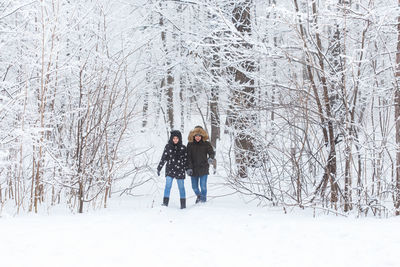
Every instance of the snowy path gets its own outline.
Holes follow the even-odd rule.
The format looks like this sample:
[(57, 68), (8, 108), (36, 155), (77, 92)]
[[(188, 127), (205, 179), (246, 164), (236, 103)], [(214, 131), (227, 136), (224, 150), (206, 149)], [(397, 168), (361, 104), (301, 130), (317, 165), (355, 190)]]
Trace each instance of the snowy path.
[(190, 198), (187, 210), (179, 210), (177, 201), (171, 200), (170, 208), (160, 207), (133, 206), (133, 200), (115, 203), (112, 209), (96, 211), (81, 215), (68, 215), (4, 217), (0, 218), (0, 255), (1, 265), (6, 267), (21, 266), (87, 266), (185, 266), (189, 267), (254, 266), (337, 266), (358, 266), (367, 267), (400, 266), (399, 250), (400, 246), (400, 218), (384, 219), (353, 219), (330, 216), (322, 216), (314, 219), (307, 212), (286, 215), (280, 210), (258, 208), (222, 198), (218, 198), (200, 206), (194, 206)]

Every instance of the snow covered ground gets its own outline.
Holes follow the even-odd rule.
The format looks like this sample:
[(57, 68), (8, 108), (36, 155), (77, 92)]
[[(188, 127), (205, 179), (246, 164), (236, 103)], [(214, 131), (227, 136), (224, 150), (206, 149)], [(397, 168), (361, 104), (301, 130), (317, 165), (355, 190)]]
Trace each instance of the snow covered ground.
[[(290, 210), (286, 215), (281, 208), (267, 208), (257, 207), (255, 202), (246, 203), (243, 198), (221, 184), (224, 182), (211, 175), (209, 179), (209, 195), (218, 197), (211, 197), (207, 203), (194, 205), (194, 198), (188, 178), (185, 183), (188, 199), (187, 210), (180, 210), (177, 186), (174, 181), (169, 207), (161, 207), (164, 179), (163, 175), (156, 178), (156, 183), (136, 193), (142, 197), (114, 197), (110, 200), (108, 209), (90, 210), (83, 214), (72, 214), (61, 205), (51, 209), (49, 213), (43, 212), (39, 215), (22, 213), (14, 217), (4, 209), (0, 218), (0, 267), (110, 267), (159, 267), (163, 266), (186, 267), (288, 267), (292, 266), (319, 267), (370, 267), (400, 266), (400, 218), (381, 219), (375, 218), (348, 218), (320, 213), (314, 218), (312, 210)], [(158, 162), (165, 139), (160, 136), (159, 144), (150, 162)]]
[[(257, 207), (252, 203), (244, 203), (240, 197), (236, 195), (211, 199), (207, 204), (194, 205), (193, 195), (187, 182), (186, 187), (189, 197), (187, 210), (178, 209), (178, 197), (175, 183), (169, 207), (160, 207), (161, 196), (136, 198), (132, 197), (113, 198), (110, 208), (73, 215), (63, 212), (53, 212), (49, 215), (20, 215), (16, 217), (8, 216), (4, 213), (0, 219), (0, 256), (1, 266), (9, 267), (20, 266), (83, 266), (87, 267), (114, 266), (180, 266), (184, 267), (259, 266), (267, 267), (288, 266), (358, 266), (367, 267), (400, 266), (399, 250), (400, 246), (400, 218), (379, 219), (375, 218), (347, 218), (330, 215), (318, 215), (314, 219), (311, 211), (292, 211), (285, 215), (281, 209), (263, 208)], [(210, 195), (217, 187), (211, 184)]]

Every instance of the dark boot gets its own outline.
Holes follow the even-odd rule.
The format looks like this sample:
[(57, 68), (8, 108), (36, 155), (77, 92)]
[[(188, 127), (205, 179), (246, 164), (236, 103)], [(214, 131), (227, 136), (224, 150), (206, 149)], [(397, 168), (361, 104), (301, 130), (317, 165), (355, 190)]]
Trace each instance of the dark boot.
[(163, 200), (163, 204), (161, 205), (165, 206), (168, 206), (169, 200), (169, 198), (168, 197), (164, 197)]
[(196, 204), (200, 202), (201, 200), (201, 195), (197, 195), (197, 197), (195, 203)]
[(180, 201), (181, 205), (181, 209), (185, 209), (186, 207), (186, 199), (185, 198), (181, 198)]

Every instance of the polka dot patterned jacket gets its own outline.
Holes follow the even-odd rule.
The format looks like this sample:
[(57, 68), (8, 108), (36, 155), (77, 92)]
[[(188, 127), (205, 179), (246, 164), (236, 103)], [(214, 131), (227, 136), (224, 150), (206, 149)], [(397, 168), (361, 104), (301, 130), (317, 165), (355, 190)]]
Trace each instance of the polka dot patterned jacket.
[[(185, 179), (185, 171), (187, 167), (187, 151), (186, 147), (182, 143), (182, 136), (179, 130), (171, 131), (171, 135), (168, 143), (165, 147), (161, 159), (157, 168), (160, 172), (165, 163), (166, 163), (165, 175), (173, 178), (180, 179)], [(179, 142), (175, 145), (172, 140), (176, 135), (179, 139)]]

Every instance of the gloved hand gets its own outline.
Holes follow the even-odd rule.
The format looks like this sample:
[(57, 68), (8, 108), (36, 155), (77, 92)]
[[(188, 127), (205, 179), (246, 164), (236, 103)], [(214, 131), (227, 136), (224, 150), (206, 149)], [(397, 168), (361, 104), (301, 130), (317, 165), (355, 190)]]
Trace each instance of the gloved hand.
[(193, 170), (191, 169), (187, 169), (186, 172), (188, 176), (192, 176), (193, 172)]
[(212, 165), (211, 164), (213, 163), (213, 159), (212, 158), (208, 158), (208, 164)]
[(159, 169), (157, 169), (157, 175), (160, 176), (160, 174), (161, 170)]

